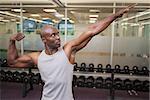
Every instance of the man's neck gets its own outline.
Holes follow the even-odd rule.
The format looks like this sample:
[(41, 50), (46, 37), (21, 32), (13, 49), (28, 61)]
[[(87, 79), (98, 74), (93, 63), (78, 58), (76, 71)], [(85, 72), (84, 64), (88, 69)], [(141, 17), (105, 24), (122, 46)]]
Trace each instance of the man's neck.
[(46, 49), (45, 52), (47, 55), (52, 55), (58, 51), (58, 49)]

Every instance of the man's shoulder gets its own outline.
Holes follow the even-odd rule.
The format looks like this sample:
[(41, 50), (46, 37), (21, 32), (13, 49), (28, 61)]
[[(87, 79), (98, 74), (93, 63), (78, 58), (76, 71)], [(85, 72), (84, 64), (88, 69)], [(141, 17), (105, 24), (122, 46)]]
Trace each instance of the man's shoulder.
[(33, 58), (34, 57), (38, 57), (40, 55), (41, 51), (37, 51), (39, 52), (32, 52), (28, 54), (27, 55)]

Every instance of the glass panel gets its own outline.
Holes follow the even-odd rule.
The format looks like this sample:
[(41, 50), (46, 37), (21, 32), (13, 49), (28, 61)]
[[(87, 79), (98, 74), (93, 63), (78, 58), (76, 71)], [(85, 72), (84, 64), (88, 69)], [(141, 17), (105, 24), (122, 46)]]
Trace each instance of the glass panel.
[(148, 59), (149, 55), (149, 46), (150, 40), (149, 42), (150, 34), (150, 18), (149, 20), (150, 14), (150, 9), (148, 9), (146, 8), (141, 10), (140, 8), (136, 8), (136, 9), (130, 11), (127, 15), (123, 16), (123, 18), (117, 21), (116, 20), (115, 27), (115, 31), (114, 48), (113, 65), (119, 64), (122, 66), (128, 65), (131, 69), (134, 66), (138, 66), (140, 70), (142, 66), (144, 66), (148, 67), (149, 65)]

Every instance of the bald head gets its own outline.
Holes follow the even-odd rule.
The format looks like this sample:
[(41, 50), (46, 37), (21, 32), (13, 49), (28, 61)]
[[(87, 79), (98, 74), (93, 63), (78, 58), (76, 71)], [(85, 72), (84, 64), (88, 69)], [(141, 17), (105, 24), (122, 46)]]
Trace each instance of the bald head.
[(46, 34), (51, 34), (56, 31), (58, 31), (56, 28), (51, 25), (47, 25), (43, 26), (41, 30), (41, 35), (40, 33), (41, 37), (45, 35)]

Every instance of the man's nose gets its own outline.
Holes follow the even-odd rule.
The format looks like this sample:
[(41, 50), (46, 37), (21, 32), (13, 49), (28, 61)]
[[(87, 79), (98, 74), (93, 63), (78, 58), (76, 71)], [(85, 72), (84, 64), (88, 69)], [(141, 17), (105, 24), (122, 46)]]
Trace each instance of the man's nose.
[(60, 36), (58, 35), (56, 35), (56, 39), (60, 39)]

